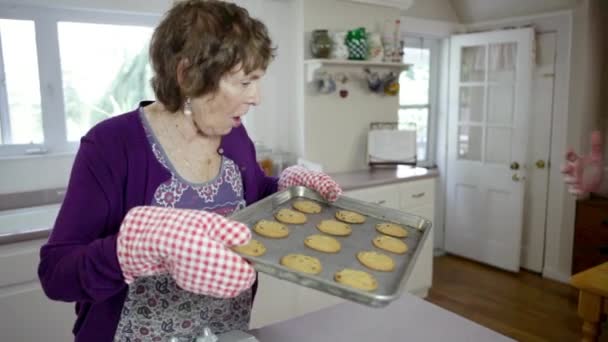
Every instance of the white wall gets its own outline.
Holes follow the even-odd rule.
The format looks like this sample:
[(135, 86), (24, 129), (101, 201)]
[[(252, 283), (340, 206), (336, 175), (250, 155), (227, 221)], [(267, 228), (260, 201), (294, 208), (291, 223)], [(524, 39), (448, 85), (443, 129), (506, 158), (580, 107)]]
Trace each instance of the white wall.
[[(305, 142), (305, 158), (321, 163), (328, 172), (338, 172), (368, 168), (365, 157), (367, 131), (371, 122), (382, 121), (393, 121), (397, 120), (398, 98), (370, 93), (367, 89), (362, 69), (354, 67), (333, 67), (326, 69), (330, 72), (343, 72), (348, 74), (350, 80), (345, 87), (349, 92), (349, 96), (344, 100), (336, 93), (326, 95), (316, 93), (312, 88), (305, 91), (304, 100)], [(311, 30), (323, 28), (331, 30), (346, 30), (364, 26), (367, 31), (382, 31), (385, 22), (391, 22), (399, 18), (399, 12), (387, 7), (333, 0), (305, 0), (303, 6), (303, 30), (309, 37)], [(416, 32), (418, 27), (424, 27), (431, 31), (428, 35), (439, 32), (446, 24), (435, 21), (435, 29), (432, 21), (409, 17), (403, 17), (402, 31)], [(439, 8), (438, 1), (416, 7), (404, 12), (422, 14), (428, 9)], [(441, 8), (441, 17), (456, 18), (450, 9)], [(304, 47), (307, 56), (309, 38), (305, 39)], [(385, 70), (377, 69), (373, 71), (387, 72)]]
[(89, 0), (85, 1), (79, 0), (55, 0), (51, 2), (44, 0), (23, 0), (19, 1), (13, 0), (0, 0), (0, 3), (23, 5), (31, 5), (58, 8), (81, 9), (105, 10), (144, 13), (163, 13), (170, 7), (173, 1), (171, 0), (149, 0), (145, 1), (133, 0)]
[[(606, 60), (604, 26), (601, 6), (597, 0), (581, 0), (573, 12), (572, 57), (570, 99), (568, 123), (567, 146), (587, 154), (590, 149), (589, 135), (592, 130), (601, 128), (601, 110), (605, 108), (603, 104), (606, 100), (602, 95), (602, 77), (604, 73)], [(562, 224), (557, 239), (548, 239), (547, 244), (546, 259), (547, 267), (551, 267), (561, 273), (570, 274), (571, 268), (575, 213), (575, 199), (567, 194), (563, 199)]]
[[(415, 18), (457, 23), (461, 21), (453, 7), (451, 0), (417, 0), (411, 7), (406, 10), (401, 12), (402, 16)], [(406, 20), (404, 24), (408, 24)]]
[(297, 5), (295, 1), (257, 0), (240, 0), (234, 2), (248, 9), (253, 16), (262, 19), (267, 26), (276, 49), (276, 58), (270, 65), (263, 80), (261, 104), (256, 108), (252, 114), (246, 117), (246, 126), (252, 139), (273, 149), (295, 153), (297, 151), (290, 138), (297, 128), (291, 121), (295, 115), (296, 101), (296, 91), (295, 86), (298, 78), (295, 70), (298, 63), (296, 52), (298, 30), (293, 24), (297, 16)]
[(484, 21), (533, 15), (536, 15), (549, 12), (573, 8), (576, 4), (577, 0), (488, 0), (450, 0), (455, 11), (463, 23), (474, 23)]
[[(374, 94), (367, 92), (362, 69), (357, 67), (340, 68), (332, 67), (329, 72), (346, 72), (350, 80), (346, 86), (350, 95), (344, 99), (340, 98), (337, 92), (330, 94), (317, 94), (313, 89), (306, 89), (304, 97), (305, 143), (306, 141), (305, 158), (322, 164), (327, 172), (339, 172), (366, 168), (365, 158), (366, 148), (366, 134), (371, 121), (395, 121), (397, 117), (398, 97), (391, 97)], [(399, 11), (386, 7), (332, 0), (305, 0), (303, 10), (303, 27), (307, 37), (313, 29), (323, 29), (344, 31), (358, 27), (365, 27), (367, 31), (381, 31), (385, 21), (393, 21), (399, 18)], [(309, 56), (309, 39), (305, 39), (305, 53)]]

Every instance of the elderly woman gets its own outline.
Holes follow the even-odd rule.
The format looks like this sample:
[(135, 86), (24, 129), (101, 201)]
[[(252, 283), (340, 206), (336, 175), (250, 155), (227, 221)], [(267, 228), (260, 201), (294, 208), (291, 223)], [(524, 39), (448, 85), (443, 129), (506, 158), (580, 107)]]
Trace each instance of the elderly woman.
[(165, 341), (174, 335), (191, 339), (202, 334), (203, 327), (208, 326), (216, 333), (237, 329), (247, 329), (255, 290), (256, 271), (228, 247), (247, 243), (251, 236), (247, 227), (224, 217), (281, 189), (295, 185), (303, 185), (316, 190), (328, 200), (335, 200), (341, 193), (339, 186), (326, 175), (294, 167), (288, 168), (277, 178), (265, 176), (257, 163), (254, 147), (241, 123), (241, 118), (260, 101), (259, 82), (273, 56), (273, 49), (265, 26), (236, 5), (219, 1), (188, 0), (176, 3), (155, 30), (150, 47), (150, 56), (155, 75), (152, 81), (157, 101), (141, 103), (136, 110), (104, 121), (94, 127), (83, 137), (73, 168), (66, 196), (48, 243), (42, 247), (38, 274), (45, 292), (50, 299), (76, 302), (77, 319), (73, 330), (76, 341)]

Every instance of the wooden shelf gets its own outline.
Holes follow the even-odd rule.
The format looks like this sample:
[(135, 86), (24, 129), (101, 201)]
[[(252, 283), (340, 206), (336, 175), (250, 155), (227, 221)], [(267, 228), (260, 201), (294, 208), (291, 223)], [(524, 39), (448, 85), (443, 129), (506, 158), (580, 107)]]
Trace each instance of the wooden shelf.
[(368, 61), (350, 60), (328, 59), (308, 59), (304, 61), (306, 77), (305, 75), (306, 82), (311, 82), (314, 78), (314, 73), (319, 69), (325, 66), (332, 66), (355, 67), (366, 68), (364, 67), (395, 69), (400, 71), (409, 69), (413, 64), (382, 62)]

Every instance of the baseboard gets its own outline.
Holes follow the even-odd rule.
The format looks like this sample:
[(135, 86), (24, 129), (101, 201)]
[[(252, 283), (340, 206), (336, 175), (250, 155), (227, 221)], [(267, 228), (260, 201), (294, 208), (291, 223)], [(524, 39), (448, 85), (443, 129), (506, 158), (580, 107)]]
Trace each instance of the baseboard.
[(418, 289), (409, 291), (407, 291), (411, 294), (421, 298), (425, 298), (427, 297), (429, 292), (429, 288), (420, 288), (422, 289)]
[(565, 274), (562, 272), (556, 271), (550, 268), (545, 267), (543, 270), (542, 275), (543, 277), (564, 283), (569, 283), (569, 282), (571, 275), (569, 274)]
[(435, 248), (433, 251), (433, 256), (436, 257), (442, 256), (447, 254), (446, 251), (440, 248)]

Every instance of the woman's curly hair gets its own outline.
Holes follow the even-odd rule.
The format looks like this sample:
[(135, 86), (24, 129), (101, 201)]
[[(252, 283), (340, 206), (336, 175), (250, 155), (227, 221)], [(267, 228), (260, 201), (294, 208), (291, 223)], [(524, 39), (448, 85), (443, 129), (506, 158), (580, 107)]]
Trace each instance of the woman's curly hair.
[[(266, 27), (262, 22), (251, 17), (247, 10), (231, 3), (215, 0), (186, 0), (177, 2), (166, 14), (152, 36), (149, 52), (154, 75), (151, 81), (156, 97), (169, 111), (174, 112), (181, 109), (186, 97), (196, 97), (216, 92), (221, 78), (240, 64), (246, 74), (258, 69), (265, 70), (274, 56), (274, 49)], [(179, 63), (186, 60), (181, 82), (178, 82), (177, 72)]]

